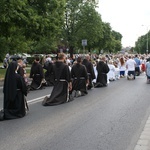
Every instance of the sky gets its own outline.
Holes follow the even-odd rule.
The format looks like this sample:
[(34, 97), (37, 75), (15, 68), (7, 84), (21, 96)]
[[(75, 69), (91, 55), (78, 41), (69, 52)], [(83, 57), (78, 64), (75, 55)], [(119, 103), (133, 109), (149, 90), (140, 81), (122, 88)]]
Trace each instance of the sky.
[(101, 15), (102, 21), (104, 22), (108, 22), (114, 31), (121, 33), (123, 37), (122, 40), (122, 46), (125, 47), (132, 46), (134, 47), (137, 40), (139, 36), (146, 34), (149, 29), (150, 31), (150, 0), (99, 0), (99, 4), (98, 11)]

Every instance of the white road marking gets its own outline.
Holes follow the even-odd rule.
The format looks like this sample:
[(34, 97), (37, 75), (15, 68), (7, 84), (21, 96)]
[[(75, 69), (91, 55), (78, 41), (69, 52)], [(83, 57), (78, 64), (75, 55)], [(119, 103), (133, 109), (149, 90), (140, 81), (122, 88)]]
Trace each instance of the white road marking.
[[(50, 95), (46, 95), (44, 96), (30, 100), (27, 100), (28, 105), (35, 104), (35, 103), (43, 101), (43, 99), (47, 96), (49, 97)], [(3, 108), (0, 108), (1, 111)]]
[(27, 100), (27, 103), (30, 104), (36, 103), (41, 101), (47, 96), (49, 97), (50, 95), (46, 95), (44, 96), (30, 100)]

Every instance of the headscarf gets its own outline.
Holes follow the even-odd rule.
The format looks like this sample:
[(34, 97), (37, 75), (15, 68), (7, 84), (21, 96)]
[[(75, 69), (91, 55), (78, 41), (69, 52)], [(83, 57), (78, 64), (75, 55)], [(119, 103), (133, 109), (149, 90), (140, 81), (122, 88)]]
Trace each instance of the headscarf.
[(14, 100), (17, 93), (17, 89), (16, 76), (15, 77), (16, 72), (15, 72), (17, 68), (17, 63), (16, 61), (12, 61), (9, 65), (5, 75), (4, 86), (3, 90), (4, 94), (4, 100), (8, 101), (12, 101)]

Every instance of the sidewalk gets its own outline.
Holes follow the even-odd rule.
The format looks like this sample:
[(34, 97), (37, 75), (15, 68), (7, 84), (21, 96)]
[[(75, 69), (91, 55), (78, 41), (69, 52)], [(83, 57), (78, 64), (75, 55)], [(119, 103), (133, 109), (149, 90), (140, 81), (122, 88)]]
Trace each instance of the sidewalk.
[(150, 115), (145, 125), (145, 127), (144, 127), (142, 132), (140, 136), (138, 142), (137, 140), (137, 145), (136, 145), (134, 150), (150, 150)]

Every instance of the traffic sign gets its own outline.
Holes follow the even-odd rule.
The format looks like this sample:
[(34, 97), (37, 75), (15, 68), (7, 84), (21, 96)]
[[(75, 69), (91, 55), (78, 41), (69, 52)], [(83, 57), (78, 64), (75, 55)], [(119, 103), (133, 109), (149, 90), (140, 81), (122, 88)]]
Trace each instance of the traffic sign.
[(87, 46), (87, 39), (83, 39), (82, 42), (82, 46)]

